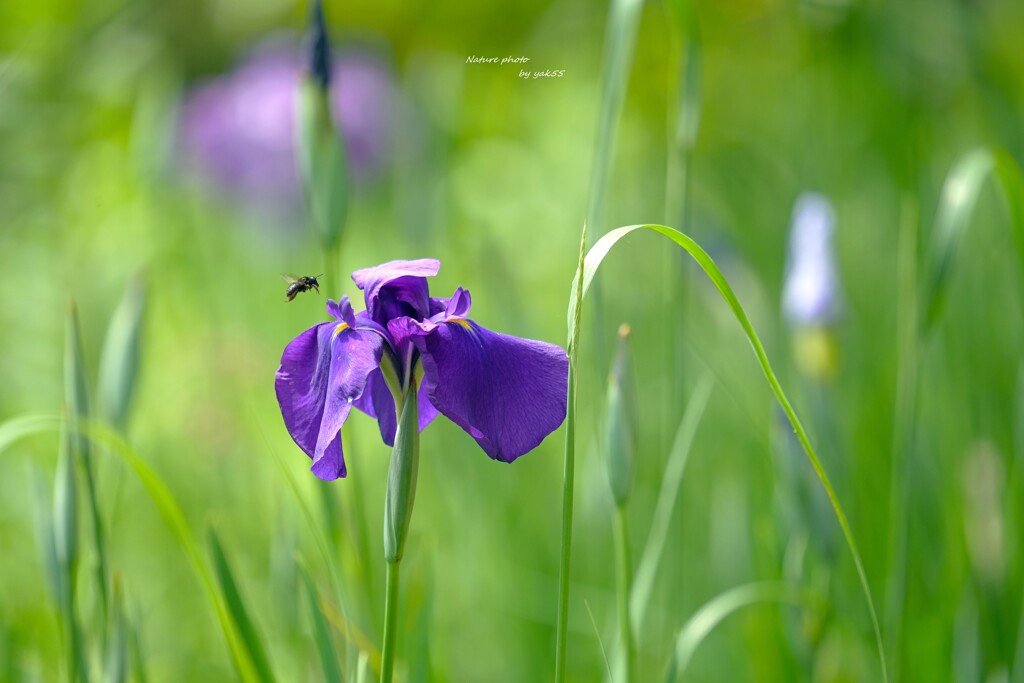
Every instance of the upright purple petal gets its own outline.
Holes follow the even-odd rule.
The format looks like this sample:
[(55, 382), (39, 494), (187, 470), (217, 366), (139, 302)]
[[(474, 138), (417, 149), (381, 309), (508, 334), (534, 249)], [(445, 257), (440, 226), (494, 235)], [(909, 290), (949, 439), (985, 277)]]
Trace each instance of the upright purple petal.
[(330, 480), (346, 476), (346, 470), (339, 432), (351, 409), (351, 404), (363, 395), (369, 375), (379, 367), (384, 342), (376, 332), (351, 329), (345, 323), (325, 322), (305, 331), (286, 346), (275, 380), (275, 390), (286, 426), (295, 443), (313, 460), (311, 470), (318, 478)]
[[(394, 400), (379, 369), (370, 375), (366, 388), (362, 396), (354, 402), (354, 406), (372, 418), (377, 419), (382, 439), (386, 445), (393, 446), (397, 427), (397, 418)], [(438, 411), (430, 402), (425, 388), (421, 386), (418, 392), (418, 409), (419, 428), (422, 432), (438, 415)]]
[(435, 259), (421, 259), (417, 260), (396, 260), (373, 267), (359, 270), (352, 274), (353, 281), (363, 291), (367, 311), (372, 319), (385, 327), (388, 321), (396, 318), (408, 316), (417, 320), (422, 320), (430, 315), (430, 305), (429, 290), (426, 278), (436, 275), (440, 267), (440, 262)]
[(491, 458), (509, 463), (536, 447), (550, 433), (559, 427), (565, 417), (568, 361), (565, 351), (556, 345), (496, 333), (466, 319), (452, 318), (439, 323), (416, 323), (408, 319), (393, 322), (389, 329), (406, 327), (420, 353), (424, 371), (423, 385), (434, 406), (473, 437)]

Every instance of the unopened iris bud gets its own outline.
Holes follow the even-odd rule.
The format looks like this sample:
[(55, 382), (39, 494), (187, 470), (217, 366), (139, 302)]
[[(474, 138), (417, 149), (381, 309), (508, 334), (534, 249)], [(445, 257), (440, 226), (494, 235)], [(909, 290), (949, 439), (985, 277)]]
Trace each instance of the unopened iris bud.
[(348, 186), (347, 167), (343, 139), (333, 123), (329, 94), (331, 65), (329, 45), (321, 2), (315, 2), (311, 14), (309, 42), (310, 55), (308, 72), (301, 82), (298, 103), (298, 138), (296, 146), (297, 164), (304, 191), (308, 211), (317, 237), (323, 247), (329, 250), (337, 247), (346, 218), (348, 202)]
[(833, 376), (838, 364), (836, 342), (831, 328), (839, 317), (841, 306), (833, 239), (836, 220), (835, 211), (828, 199), (818, 194), (806, 193), (800, 196), (795, 204), (783, 292), (783, 312), (793, 328), (793, 351), (796, 364), (805, 375), (817, 380), (824, 380)]
[(618, 330), (618, 348), (608, 380), (605, 421), (605, 445), (610, 486), (616, 505), (621, 507), (627, 501), (632, 482), (635, 456), (637, 424), (635, 393), (632, 372), (632, 361), (629, 346), (630, 326), (623, 324)]
[(317, 0), (312, 6), (309, 41), (310, 63), (309, 68), (312, 79), (325, 91), (329, 89), (331, 78), (331, 60), (330, 49), (323, 9), (322, 2)]
[(102, 417), (121, 430), (124, 426), (137, 381), (140, 355), (140, 339), (145, 303), (145, 286), (140, 278), (129, 283), (109, 325), (101, 357), (99, 372), (98, 402)]
[(385, 501), (384, 526), (384, 538), (385, 558), (388, 563), (397, 563), (403, 557), (415, 496), (419, 456), (419, 425), (416, 381), (411, 381), (403, 403), (399, 407), (400, 415), (389, 469)]

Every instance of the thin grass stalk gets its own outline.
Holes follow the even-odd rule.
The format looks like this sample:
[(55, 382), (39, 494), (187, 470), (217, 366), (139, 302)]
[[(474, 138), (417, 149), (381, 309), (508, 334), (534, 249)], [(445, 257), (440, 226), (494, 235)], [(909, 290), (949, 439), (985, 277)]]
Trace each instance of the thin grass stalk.
[(561, 683), (565, 680), (566, 668), (566, 652), (568, 624), (569, 576), (570, 571), (574, 490), (576, 399), (577, 369), (580, 335), (581, 312), (583, 295), (583, 277), (586, 249), (586, 226), (583, 226), (573, 296), (576, 306), (570, 306), (568, 356), (569, 360), (567, 390), (566, 436), (564, 454), (561, 543), (560, 556), (558, 606), (556, 632), (556, 659), (555, 682)]
[[(597, 236), (601, 234), (600, 210), (606, 191), (616, 130), (625, 95), (642, 5), (641, 0), (612, 0), (609, 20), (606, 32), (601, 96), (585, 218), (577, 274), (581, 274), (587, 242), (587, 225)], [(561, 683), (565, 681), (568, 622), (569, 579), (573, 510), (575, 457), (576, 377), (579, 352), (574, 348), (580, 336), (570, 328), (566, 431), (563, 477), (563, 495), (558, 607), (556, 631), (555, 682)], [(602, 368), (605, 355), (601, 334), (595, 334), (597, 361)], [(595, 308), (595, 330), (601, 330), (601, 308), (599, 304)], [(581, 313), (578, 308), (573, 314), (578, 321)]]
[(671, 521), (694, 439), (713, 387), (713, 379), (711, 373), (706, 370), (699, 380), (690, 398), (676, 434), (665, 469), (650, 528), (637, 568), (630, 597), (630, 611), (633, 630), (639, 638), (642, 633), (642, 626), (653, 590), (655, 576), (667, 542)]
[(897, 397), (890, 480), (889, 569), (885, 621), (890, 664), (894, 681), (899, 679), (902, 613), (905, 598), (907, 537), (906, 518), (910, 504), (911, 487), (910, 466), (914, 441), (914, 429), (919, 381), (918, 370), (920, 347), (917, 293), (917, 213), (910, 201), (905, 199), (903, 206), (899, 245), (899, 347)]
[(72, 303), (69, 308), (66, 335), (65, 358), (65, 400), (70, 412), (74, 442), (75, 455), (81, 462), (85, 480), (86, 500), (89, 511), (95, 549), (97, 554), (94, 572), (100, 618), (100, 629), (103, 634), (106, 629), (108, 604), (107, 567), (103, 524), (100, 514), (94, 466), (89, 441), (74, 424), (81, 420), (87, 420), (90, 415), (85, 367), (76, 306)]
[(617, 608), (619, 630), (620, 650), (622, 654), (622, 675), (619, 680), (623, 683), (633, 683), (635, 671), (636, 646), (630, 619), (630, 597), (633, 585), (627, 509), (628, 505), (615, 505), (613, 530), (616, 564)]

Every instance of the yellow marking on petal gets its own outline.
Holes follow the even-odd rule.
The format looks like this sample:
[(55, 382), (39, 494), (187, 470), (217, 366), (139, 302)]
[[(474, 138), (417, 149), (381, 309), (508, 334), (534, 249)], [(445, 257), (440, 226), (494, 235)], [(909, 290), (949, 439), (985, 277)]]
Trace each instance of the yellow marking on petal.
[(349, 329), (349, 325), (343, 322), (338, 324), (334, 331), (332, 335), (332, 341), (339, 334), (346, 329)]
[(470, 322), (463, 318), (453, 317), (448, 319), (449, 322), (453, 322), (461, 325), (472, 332), (472, 328)]

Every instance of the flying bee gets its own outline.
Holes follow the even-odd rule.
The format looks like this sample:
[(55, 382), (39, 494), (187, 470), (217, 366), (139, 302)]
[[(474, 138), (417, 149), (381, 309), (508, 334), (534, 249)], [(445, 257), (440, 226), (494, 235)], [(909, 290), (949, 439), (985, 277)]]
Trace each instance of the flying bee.
[(319, 295), (319, 285), (318, 278), (323, 276), (323, 274), (316, 276), (308, 276), (296, 277), (288, 275), (282, 275), (283, 279), (289, 284), (286, 290), (286, 298), (289, 303), (300, 293), (315, 289)]

